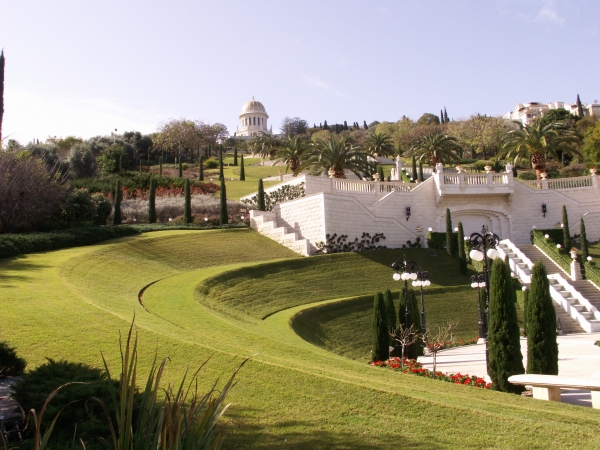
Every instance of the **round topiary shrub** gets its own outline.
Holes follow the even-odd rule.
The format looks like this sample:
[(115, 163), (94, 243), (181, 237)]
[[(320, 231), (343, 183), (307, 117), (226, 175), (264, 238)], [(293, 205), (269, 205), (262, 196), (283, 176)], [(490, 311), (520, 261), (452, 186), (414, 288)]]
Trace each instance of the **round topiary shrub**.
[(212, 158), (210, 158), (205, 161), (204, 162), (204, 167), (207, 169), (214, 169), (219, 167), (219, 163), (216, 159)]
[[(104, 371), (84, 364), (48, 359), (48, 362), (25, 374), (12, 388), (13, 392), (12, 396), (26, 412), (34, 408), (38, 416), (48, 396), (57, 388), (71, 382), (82, 382), (86, 384), (75, 384), (64, 387), (57, 394), (48, 404), (42, 420), (43, 432), (60, 411), (59, 416), (49, 441), (49, 445), (53, 447), (60, 443), (76, 442), (81, 438), (88, 449), (93, 448), (100, 448), (99, 437), (109, 440), (110, 434), (107, 420), (99, 404), (90, 398), (95, 397), (99, 399), (110, 409), (111, 399), (109, 382)], [(115, 389), (119, 385), (115, 381)]]
[(0, 378), (10, 376), (18, 376), (23, 374), (26, 366), (26, 361), (18, 356), (15, 350), (5, 342), (0, 341)]
[(100, 193), (97, 193), (92, 196), (92, 200), (95, 202), (96, 208), (96, 212), (95, 225), (106, 225), (108, 219), (112, 212), (112, 204), (110, 200)]

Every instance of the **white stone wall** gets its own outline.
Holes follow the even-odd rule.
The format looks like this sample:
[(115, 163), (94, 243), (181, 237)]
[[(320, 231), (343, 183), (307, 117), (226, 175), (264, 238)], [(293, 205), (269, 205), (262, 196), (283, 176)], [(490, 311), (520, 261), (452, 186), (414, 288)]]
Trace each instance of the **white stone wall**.
[(272, 210), (276, 215), (278, 226), (287, 226), (289, 230), (297, 232), (299, 239), (307, 239), (309, 242), (309, 252), (313, 254), (316, 249), (315, 244), (326, 240), (325, 235), (324, 208), (324, 194), (316, 194), (276, 205)]
[[(517, 245), (530, 243), (530, 231), (534, 226), (539, 229), (553, 228), (562, 221), (562, 206), (567, 205), (571, 234), (579, 234), (579, 217), (587, 212), (585, 219), (588, 239), (594, 241), (600, 240), (600, 185), (597, 181), (600, 177), (594, 177), (594, 186), (568, 189), (534, 189), (510, 177), (510, 186), (465, 186), (464, 192), (453, 188), (441, 196), (433, 177), (418, 185), (408, 185), (411, 191), (395, 191), (388, 193), (379, 188), (382, 183), (366, 183), (359, 181), (340, 184), (330, 178), (306, 176), (294, 182), (305, 181), (306, 197), (277, 205), (274, 209), (279, 226), (285, 226), (299, 233), (299, 238), (308, 239), (313, 253), (315, 243), (326, 240), (326, 234), (348, 235), (348, 242), (366, 232), (370, 234), (383, 233), (387, 238), (382, 244), (392, 248), (402, 247), (409, 240), (413, 243), (418, 236), (424, 242), (428, 227), (441, 232), (445, 231), (445, 218), (446, 208), (450, 209), (455, 228), (461, 220), (467, 236), (473, 232), (480, 232), (483, 224), (504, 239), (510, 239)], [(547, 205), (546, 218), (542, 213), (542, 202)], [(407, 221), (406, 206), (411, 207), (411, 214)]]

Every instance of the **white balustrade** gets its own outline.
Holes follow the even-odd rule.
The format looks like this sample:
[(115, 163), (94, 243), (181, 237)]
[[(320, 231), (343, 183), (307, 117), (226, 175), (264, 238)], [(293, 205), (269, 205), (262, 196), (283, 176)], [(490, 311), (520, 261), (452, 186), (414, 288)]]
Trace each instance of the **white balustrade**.
[(563, 178), (540, 180), (530, 180), (522, 181), (523, 184), (533, 189), (541, 190), (542, 189), (564, 189), (585, 188), (587, 187), (592, 188), (594, 187), (593, 178), (592, 176), (585, 176), (581, 177)]

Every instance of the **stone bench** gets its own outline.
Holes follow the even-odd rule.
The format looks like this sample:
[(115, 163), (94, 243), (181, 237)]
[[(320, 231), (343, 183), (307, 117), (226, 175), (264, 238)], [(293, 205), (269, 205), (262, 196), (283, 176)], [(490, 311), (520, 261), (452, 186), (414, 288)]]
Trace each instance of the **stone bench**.
[(533, 398), (537, 399), (561, 402), (561, 388), (566, 389), (576, 389), (591, 390), (592, 408), (600, 409), (600, 379), (592, 378), (584, 378), (566, 377), (554, 375), (522, 374), (509, 377), (508, 381), (513, 384), (532, 386)]

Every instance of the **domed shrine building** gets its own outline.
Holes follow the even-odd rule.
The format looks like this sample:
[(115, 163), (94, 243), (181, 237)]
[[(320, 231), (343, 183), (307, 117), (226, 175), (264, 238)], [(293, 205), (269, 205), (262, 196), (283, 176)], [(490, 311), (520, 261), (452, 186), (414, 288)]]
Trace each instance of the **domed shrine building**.
[(252, 100), (245, 103), (242, 108), (242, 111), (239, 117), (240, 121), (237, 132), (234, 134), (237, 136), (247, 136), (245, 137), (259, 136), (263, 133), (271, 133), (267, 127), (269, 117), (264, 106), (261, 102), (255, 100), (253, 95)]

